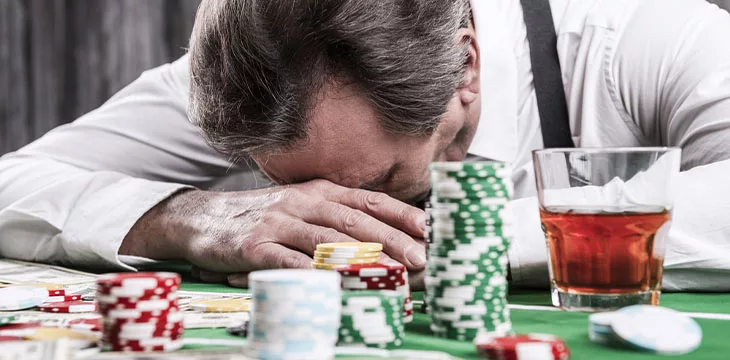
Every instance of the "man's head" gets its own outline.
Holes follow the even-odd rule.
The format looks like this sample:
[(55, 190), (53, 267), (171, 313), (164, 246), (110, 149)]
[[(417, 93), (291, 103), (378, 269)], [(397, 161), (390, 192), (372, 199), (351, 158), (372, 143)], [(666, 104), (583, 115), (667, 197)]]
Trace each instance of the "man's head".
[(350, 187), (360, 187), (383, 191), (403, 200), (414, 200), (428, 189), (428, 163), (437, 160), (462, 160), (476, 128), (479, 112), (479, 82), (478, 53), (468, 0), (204, 0), (199, 11), (191, 44), (191, 117), (201, 128), (207, 140), (214, 148), (237, 162), (251, 157), (276, 183), (290, 183), (322, 178)]

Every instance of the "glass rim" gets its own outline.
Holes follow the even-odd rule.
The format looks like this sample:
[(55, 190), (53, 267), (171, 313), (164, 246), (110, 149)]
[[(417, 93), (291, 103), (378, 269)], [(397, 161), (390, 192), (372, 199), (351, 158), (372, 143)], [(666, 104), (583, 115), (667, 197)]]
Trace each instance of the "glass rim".
[(532, 153), (536, 155), (543, 154), (568, 153), (580, 153), (593, 154), (604, 153), (609, 154), (632, 153), (666, 153), (678, 151), (682, 149), (678, 147), (607, 147), (605, 148), (593, 147), (591, 148), (559, 148), (541, 149), (533, 150)]

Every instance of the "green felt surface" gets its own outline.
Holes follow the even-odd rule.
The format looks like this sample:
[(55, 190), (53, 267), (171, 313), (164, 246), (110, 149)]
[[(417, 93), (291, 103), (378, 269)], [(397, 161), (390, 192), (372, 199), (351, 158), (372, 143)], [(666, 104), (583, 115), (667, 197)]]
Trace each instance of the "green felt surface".
[[(588, 314), (550, 311), (522, 310), (513, 310), (511, 314), (515, 332), (530, 333), (536, 332), (553, 334), (560, 337), (566, 341), (571, 351), (573, 359), (645, 359), (666, 357), (651, 354), (621, 349), (608, 348), (591, 342), (587, 334), (587, 320)], [(428, 327), (429, 323), (428, 316), (416, 312), (413, 323), (407, 325), (407, 334), (403, 349), (430, 350), (443, 351), (462, 359), (480, 359), (472, 343), (442, 339), (432, 336)], [(685, 359), (730, 359), (730, 321), (698, 319), (704, 334), (702, 345), (699, 350), (678, 358)], [(706, 294), (662, 294), (661, 305), (681, 311), (730, 314), (730, 294)], [(509, 297), (510, 303), (528, 305), (550, 305), (550, 299), (547, 291), (512, 289)], [(241, 290), (219, 285), (201, 284), (186, 278), (181, 289), (191, 291), (237, 292)], [(199, 329), (186, 331), (186, 337), (219, 338), (237, 339), (228, 335), (224, 329)], [(414, 298), (420, 299), (422, 294), (415, 294)]]

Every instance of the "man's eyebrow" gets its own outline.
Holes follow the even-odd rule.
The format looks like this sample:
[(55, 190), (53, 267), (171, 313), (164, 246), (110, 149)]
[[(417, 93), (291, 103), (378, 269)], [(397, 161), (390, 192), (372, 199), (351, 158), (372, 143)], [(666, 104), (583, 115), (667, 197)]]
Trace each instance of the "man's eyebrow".
[(395, 172), (399, 170), (402, 165), (401, 163), (396, 163), (385, 172), (384, 172), (372, 180), (367, 182), (360, 186), (361, 189), (368, 190), (375, 190), (390, 178)]

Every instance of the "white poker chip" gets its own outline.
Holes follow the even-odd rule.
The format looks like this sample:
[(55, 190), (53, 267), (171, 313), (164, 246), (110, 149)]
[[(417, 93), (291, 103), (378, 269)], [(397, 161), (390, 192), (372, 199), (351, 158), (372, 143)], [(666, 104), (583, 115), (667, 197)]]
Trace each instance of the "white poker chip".
[(691, 318), (679, 312), (667, 308), (647, 305), (634, 305), (617, 310), (611, 320), (611, 326), (614, 335), (633, 347), (660, 354), (682, 355), (694, 351), (700, 346), (702, 338), (702, 331), (699, 325)]
[(35, 307), (41, 305), (48, 297), (48, 290), (40, 287), (24, 286), (13, 286), (0, 289), (0, 311), (8, 311), (21, 310)]

